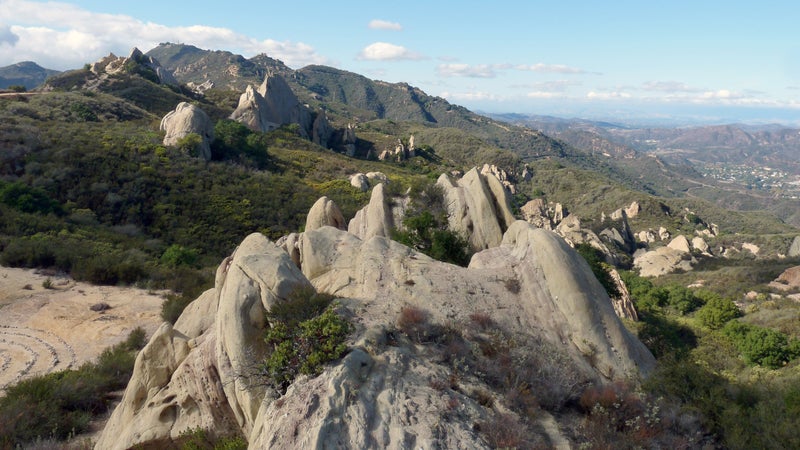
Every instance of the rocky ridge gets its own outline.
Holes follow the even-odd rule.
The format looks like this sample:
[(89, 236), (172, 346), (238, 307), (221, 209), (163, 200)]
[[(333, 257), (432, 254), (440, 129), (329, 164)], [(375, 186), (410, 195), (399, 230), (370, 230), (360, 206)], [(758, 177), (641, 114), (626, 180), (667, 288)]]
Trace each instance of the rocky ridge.
[[(250, 235), (218, 268), (215, 286), (192, 303), (174, 326), (164, 324), (137, 358), (133, 378), (95, 448), (127, 448), (136, 444), (174, 438), (195, 427), (245, 436), (251, 448), (304, 448), (342, 445), (356, 447), (485, 447), (485, 442), (471, 425), (491, 413), (467, 395), (456, 393), (465, 420), (441, 420), (449, 401), (429, 380), (447, 376), (447, 366), (428, 358), (418, 345), (398, 339), (394, 327), (403, 307), (412, 306), (428, 312), (431, 323), (467, 324), (473, 314), (482, 314), (523, 341), (539, 342), (567, 358), (571, 372), (584, 380), (617, 380), (648, 373), (655, 363), (651, 353), (622, 326), (607, 295), (583, 259), (557, 235), (521, 221), (508, 222), (490, 185), (500, 180), (488, 181), (476, 171), (451, 184), (452, 197), (471, 207), (456, 210), (471, 216), (472, 230), (502, 229), (498, 238), (474, 256), (467, 269), (436, 261), (374, 232), (360, 236), (328, 225), (339, 223), (334, 205), (322, 198), (309, 215), (306, 231), (273, 244), (260, 234)], [(349, 341), (350, 352), (316, 378), (298, 378), (279, 399), (252, 372), (265, 355), (266, 312), (296, 289), (308, 285), (339, 297), (340, 310), (356, 325)], [(385, 227), (388, 216), (382, 184), (373, 187), (373, 201), (360, 213), (373, 231)], [(481, 379), (465, 375), (464, 385), (480, 385)], [(561, 436), (542, 436), (543, 442), (556, 442)], [(491, 216), (487, 210), (496, 212), (491, 225), (481, 223)]]

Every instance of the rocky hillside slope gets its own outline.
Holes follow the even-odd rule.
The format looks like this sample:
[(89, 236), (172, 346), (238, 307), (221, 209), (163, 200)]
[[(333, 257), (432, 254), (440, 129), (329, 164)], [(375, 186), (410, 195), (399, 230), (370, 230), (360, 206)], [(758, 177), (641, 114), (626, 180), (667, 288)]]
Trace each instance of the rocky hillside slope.
[[(467, 268), (439, 262), (378, 234), (364, 239), (345, 231), (336, 207), (324, 200), (309, 217), (305, 232), (275, 244), (260, 234), (251, 235), (218, 267), (215, 286), (193, 301), (173, 327), (165, 322), (138, 356), (132, 380), (95, 447), (99, 449), (129, 448), (140, 443), (167, 442), (198, 426), (220, 435), (242, 435), (252, 448), (417, 448), (487, 448), (495, 444), (489, 427), (480, 428), (500, 413), (521, 425), (538, 445), (551, 446), (569, 442), (545, 409), (530, 423), (497, 381), (510, 376), (530, 389), (541, 405), (557, 410), (590, 383), (639, 377), (651, 372), (655, 361), (647, 349), (622, 326), (607, 295), (584, 260), (557, 235), (521, 221), (509, 224), (499, 244), (475, 254)], [(300, 376), (282, 394), (268, 387), (258, 369), (269, 352), (263, 337), (270, 325), (267, 313), (297, 290), (309, 286), (338, 298), (337, 312), (353, 324), (345, 357), (327, 366), (318, 377)], [(501, 364), (486, 346), (504, 347), (496, 352), (512, 358)], [(408, 332), (408, 315), (417, 315), (417, 334)], [(365, 211), (360, 217), (376, 216)]]

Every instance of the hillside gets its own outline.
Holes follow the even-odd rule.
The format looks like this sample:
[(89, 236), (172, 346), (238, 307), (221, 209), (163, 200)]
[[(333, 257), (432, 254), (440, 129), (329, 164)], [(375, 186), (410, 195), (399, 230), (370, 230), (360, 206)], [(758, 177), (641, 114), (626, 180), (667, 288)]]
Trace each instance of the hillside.
[(0, 67), (0, 89), (4, 89), (13, 86), (23, 86), (28, 90), (34, 89), (42, 84), (49, 77), (59, 73), (59, 71), (44, 68), (33, 62), (29, 61), (24, 61), (8, 66)]
[[(20, 383), (0, 399), (0, 447), (26, 445), (38, 438), (59, 439), (88, 428), (88, 418), (109, 408), (109, 391), (127, 385), (125, 395), (96, 444), (98, 448), (179, 448), (185, 444), (299, 448), (325, 444), (362, 447), (624, 447), (733, 448), (794, 447), (800, 358), (797, 287), (776, 277), (800, 263), (800, 230), (763, 211), (758, 197), (724, 189), (695, 170), (582, 129), (544, 133), (479, 115), (402, 83), (390, 84), (320, 65), (293, 70), (263, 54), (251, 59), (174, 44), (163, 44), (151, 52), (105, 57), (85, 68), (55, 76), (37, 93), (0, 97), (0, 264), (44, 269), (85, 282), (169, 291), (162, 305), (163, 323), (135, 359), (135, 339), (100, 354), (97, 364)], [(264, 129), (228, 119), (239, 105), (254, 118), (263, 104), (298, 121), (271, 119)], [(167, 115), (180, 116), (179, 138), (165, 145)], [(34, 403), (42, 420), (36, 428), (17, 413)], [(260, 99), (241, 85), (264, 85)], [(71, 395), (79, 387), (89, 401)], [(402, 149), (381, 161), (378, 154)], [(196, 89), (208, 80), (219, 86)], [(209, 155), (198, 151), (205, 138)]]

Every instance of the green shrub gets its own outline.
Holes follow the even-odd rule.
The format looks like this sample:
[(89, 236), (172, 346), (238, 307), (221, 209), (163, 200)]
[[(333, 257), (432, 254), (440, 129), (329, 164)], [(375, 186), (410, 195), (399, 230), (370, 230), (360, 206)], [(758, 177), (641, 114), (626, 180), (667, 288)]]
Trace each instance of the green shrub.
[(177, 244), (173, 244), (166, 249), (160, 258), (161, 263), (171, 267), (184, 266), (194, 266), (197, 262), (199, 254), (197, 250), (188, 248)]
[(342, 357), (346, 351), (345, 340), (350, 331), (350, 324), (330, 307), (332, 297), (325, 294), (318, 294), (309, 288), (299, 288), (288, 299), (273, 306), (267, 317), (270, 326), (264, 338), (269, 350), (263, 367), (268, 383), (283, 393), (298, 374), (315, 376), (321, 373), (324, 364)]
[(705, 305), (698, 310), (695, 316), (702, 325), (714, 330), (720, 329), (729, 321), (738, 317), (742, 316), (742, 313), (732, 300), (717, 295), (713, 295), (707, 300)]
[(164, 321), (174, 324), (178, 319), (184, 310), (195, 298), (182, 294), (168, 294), (161, 307), (161, 316)]
[(34, 188), (20, 182), (14, 182), (1, 187), (0, 190), (0, 202), (27, 213), (33, 213), (44, 214), (53, 213), (60, 214), (63, 212), (59, 203), (48, 196), (48, 194), (40, 189)]
[(411, 195), (412, 199), (410, 207), (403, 222), (403, 230), (393, 230), (392, 238), (397, 241), (432, 257), (438, 260), (467, 267), (471, 258), (471, 249), (468, 240), (459, 234), (448, 229), (448, 224), (442, 189), (435, 184), (429, 183), (422, 186), (412, 186)]
[(780, 332), (767, 328), (751, 325), (736, 321), (730, 321), (720, 331), (731, 340), (749, 364), (755, 364), (774, 369), (780, 368), (792, 358), (795, 345), (790, 348), (787, 336)]
[(619, 290), (610, 273), (611, 267), (605, 261), (602, 252), (587, 243), (582, 243), (575, 247), (576, 251), (584, 258), (589, 265), (594, 275), (604, 288), (610, 297), (616, 297), (620, 296)]

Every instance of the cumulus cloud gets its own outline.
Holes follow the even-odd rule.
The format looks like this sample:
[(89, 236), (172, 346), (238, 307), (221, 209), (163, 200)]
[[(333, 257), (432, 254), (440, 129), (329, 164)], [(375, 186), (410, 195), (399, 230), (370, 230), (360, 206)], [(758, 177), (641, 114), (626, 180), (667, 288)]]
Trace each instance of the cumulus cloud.
[(368, 25), (370, 29), (383, 30), (398, 31), (402, 31), (403, 27), (399, 23), (382, 20), (378, 19), (375, 19), (370, 21)]
[(538, 63), (527, 65), (523, 64), (514, 66), (515, 69), (525, 71), (530, 71), (544, 73), (580, 74), (588, 73), (585, 70), (578, 68), (557, 64), (550, 64)]
[[(230, 29), (197, 25), (180, 27), (172, 27), (150, 22), (143, 22), (130, 16), (94, 13), (69, 4), (54, 2), (44, 3), (20, 0), (0, 0), (0, 6), (8, 23), (7, 30), (18, 37), (11, 52), (4, 51), (0, 57), (0, 66), (23, 60), (33, 60), (46, 67), (58, 69), (76, 68), (110, 53), (125, 54), (134, 46), (146, 51), (163, 42), (179, 42), (209, 49), (224, 49), (250, 56), (260, 53), (266, 53), (296, 68), (311, 64), (326, 64), (328, 60), (315, 52), (311, 46), (303, 43), (268, 39), (260, 40), (237, 33)], [(5, 35), (0, 27), (0, 37)]]
[(493, 78), (497, 76), (497, 74), (493, 66), (484, 64), (480, 65), (472, 65), (457, 63), (451, 63), (447, 64), (442, 64), (438, 65), (437, 70), (438, 75), (444, 77), (458, 77), (481, 78)]
[(424, 59), (424, 56), (398, 45), (382, 42), (376, 42), (364, 48), (359, 54), (358, 59), (367, 60), (417, 60)]

